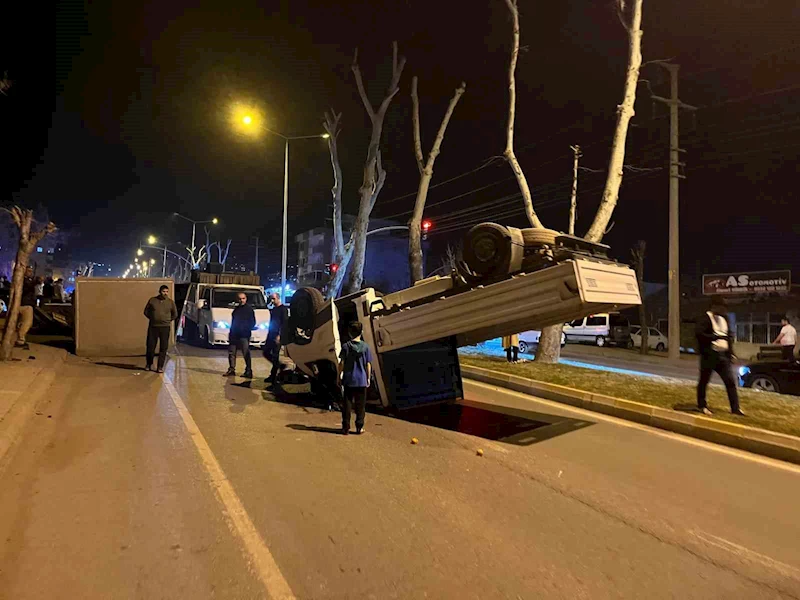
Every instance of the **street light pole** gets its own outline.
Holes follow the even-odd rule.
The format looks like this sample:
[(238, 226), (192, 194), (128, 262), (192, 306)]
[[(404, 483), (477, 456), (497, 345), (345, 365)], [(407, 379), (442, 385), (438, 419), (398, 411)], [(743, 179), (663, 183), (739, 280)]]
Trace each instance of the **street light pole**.
[(166, 278), (166, 272), (167, 250), (167, 246), (165, 242), (164, 246), (164, 250), (162, 264), (162, 278)]
[(284, 181), (283, 210), (283, 230), (282, 253), (281, 278), (281, 290), (280, 294), (281, 302), (285, 300), (286, 284), (287, 261), (288, 247), (288, 192), (289, 146), (290, 137), (285, 137), (285, 158)]

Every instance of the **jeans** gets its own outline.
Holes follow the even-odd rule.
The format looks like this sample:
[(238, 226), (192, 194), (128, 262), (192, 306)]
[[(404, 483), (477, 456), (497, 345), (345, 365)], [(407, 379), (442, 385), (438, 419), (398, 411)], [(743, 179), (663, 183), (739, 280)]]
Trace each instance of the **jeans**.
[(245, 362), (246, 373), (251, 373), (252, 371), (250, 344), (249, 338), (229, 338), (228, 360), (230, 370), (235, 370), (238, 351), (241, 351)]
[(707, 407), (706, 396), (706, 389), (713, 372), (717, 372), (725, 385), (731, 409), (734, 413), (740, 410), (739, 404), (737, 383), (733, 373), (733, 367), (730, 358), (726, 355), (717, 353), (713, 351), (700, 357), (700, 375), (697, 388), (697, 396), (698, 408), (702, 409)]
[(507, 361), (510, 362), (514, 362), (518, 361), (518, 355), (519, 349), (517, 346), (513, 346), (506, 349)]
[(152, 367), (157, 342), (159, 346), (159, 351), (157, 369), (163, 369), (165, 364), (170, 340), (171, 326), (149, 326), (147, 334), (146, 355), (146, 367)]
[(273, 340), (268, 339), (265, 344), (264, 351), (264, 355), (270, 362), (272, 366), (270, 375), (268, 379), (271, 381), (276, 382), (279, 371), (283, 369), (280, 363), (280, 355), (281, 345)]
[(349, 431), (352, 411), (355, 405), (356, 418), (355, 421), (356, 430), (360, 431), (364, 426), (366, 406), (367, 387), (345, 387), (344, 392), (344, 400), (342, 408), (342, 427), (344, 431)]
[(29, 306), (21, 305), (19, 308), (17, 327), (17, 343), (22, 344), (26, 344), (26, 337), (33, 323), (34, 310), (33, 306)]
[(782, 353), (782, 359), (785, 360), (792, 361), (794, 358), (794, 351), (795, 345), (784, 345), (781, 347)]

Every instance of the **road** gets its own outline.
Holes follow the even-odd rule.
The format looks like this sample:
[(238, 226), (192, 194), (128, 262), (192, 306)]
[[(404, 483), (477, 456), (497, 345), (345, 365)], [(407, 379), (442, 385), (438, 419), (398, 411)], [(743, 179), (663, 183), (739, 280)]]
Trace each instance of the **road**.
[[(316, 407), (300, 385), (271, 393), (260, 379), (251, 383), (220, 377), (226, 363), (222, 352), (182, 347), (163, 377), (138, 370), (124, 360), (101, 366), (72, 356), (13, 452), (0, 465), (0, 598), (17, 600), (61, 598), (300, 598), (304, 599), (475, 598), (800, 598), (800, 468), (467, 381), (464, 404), (396, 417), (370, 412), (365, 436), (338, 436), (339, 415)], [(268, 365), (259, 356), (255, 371), (265, 376)]]

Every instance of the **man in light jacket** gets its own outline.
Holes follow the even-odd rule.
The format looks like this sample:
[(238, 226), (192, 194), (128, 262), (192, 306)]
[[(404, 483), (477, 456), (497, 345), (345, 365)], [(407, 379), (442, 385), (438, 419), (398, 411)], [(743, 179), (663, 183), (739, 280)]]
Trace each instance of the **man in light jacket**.
[(159, 346), (159, 353), (157, 367), (157, 373), (163, 373), (169, 346), (172, 322), (176, 320), (178, 316), (177, 308), (174, 302), (169, 296), (169, 289), (168, 285), (162, 285), (159, 290), (159, 295), (150, 299), (144, 309), (144, 315), (149, 319), (146, 347), (146, 370), (151, 371), (157, 342)]
[(696, 337), (699, 345), (700, 363), (700, 374), (697, 389), (698, 410), (707, 416), (713, 413), (707, 408), (706, 395), (706, 390), (713, 372), (717, 372), (725, 385), (732, 414), (744, 416), (739, 404), (737, 384), (733, 371), (733, 361), (735, 357), (733, 350), (733, 343), (734, 337), (731, 331), (725, 299), (721, 296), (712, 296), (710, 310), (698, 319), (696, 325)]

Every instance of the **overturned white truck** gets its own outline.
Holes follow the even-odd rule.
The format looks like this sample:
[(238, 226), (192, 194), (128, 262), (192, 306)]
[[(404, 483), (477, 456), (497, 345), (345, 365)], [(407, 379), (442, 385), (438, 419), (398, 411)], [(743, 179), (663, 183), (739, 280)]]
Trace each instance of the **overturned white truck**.
[(464, 397), (457, 348), (505, 335), (562, 323), (595, 313), (641, 304), (635, 271), (608, 258), (607, 247), (550, 230), (513, 228), (485, 222), (472, 228), (467, 235), (458, 268), (448, 276), (428, 278), (407, 289), (383, 296), (371, 288), (328, 302), (316, 288), (302, 288), (292, 297), (290, 319), (281, 335), (290, 359), (311, 379), (313, 392), (337, 397), (336, 362), (350, 322), (361, 321), (364, 339), (374, 353), (374, 376), (369, 398), (385, 407), (404, 409), (430, 403), (454, 401)]

